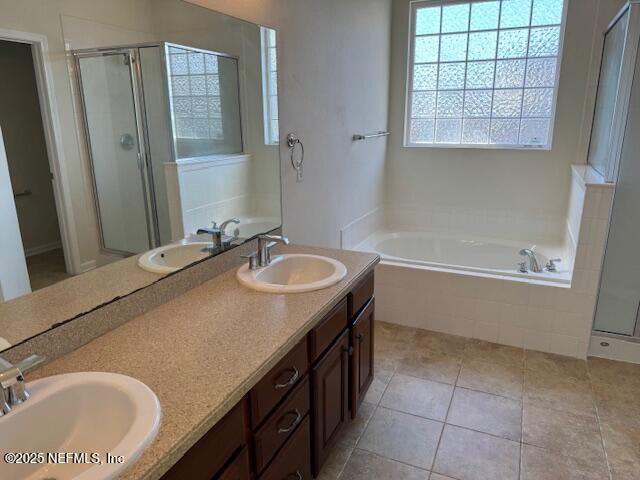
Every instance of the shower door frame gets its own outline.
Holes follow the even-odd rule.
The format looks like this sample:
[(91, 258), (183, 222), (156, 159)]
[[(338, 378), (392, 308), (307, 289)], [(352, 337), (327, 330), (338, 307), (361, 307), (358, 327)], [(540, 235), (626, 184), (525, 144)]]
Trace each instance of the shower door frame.
[[(97, 184), (95, 176), (94, 162), (90, 136), (80, 62), (84, 58), (93, 58), (111, 55), (128, 55), (130, 62), (129, 68), (131, 81), (138, 150), (138, 163), (143, 166), (140, 171), (145, 207), (147, 234), (151, 250), (160, 246), (160, 236), (151, 161), (145, 103), (144, 85), (140, 61), (138, 53), (140, 48), (151, 47), (163, 47), (163, 42), (157, 42), (105, 48), (74, 50), (72, 53), (75, 65), (77, 86), (81, 102), (85, 142), (87, 149), (87, 153), (91, 166), (91, 175), (101, 252), (123, 256), (131, 256), (137, 253), (123, 251), (107, 247), (105, 243), (104, 231), (101, 218)], [(163, 74), (163, 82), (168, 92), (165, 62), (162, 62)]]
[[(617, 95), (612, 122), (612, 136), (610, 143), (611, 159), (607, 167), (605, 181), (613, 183), (617, 183), (619, 176), (625, 137), (633, 84), (636, 75), (640, 82), (640, 71), (636, 72), (637, 59), (640, 52), (640, 0), (629, 0), (610, 22), (603, 34), (604, 38), (628, 11), (629, 15), (626, 29)], [(614, 188), (611, 208), (609, 214), (607, 236), (601, 266), (595, 305), (593, 310), (592, 333), (599, 336), (620, 339), (640, 344), (640, 301), (636, 315), (636, 321), (631, 335), (600, 330), (595, 329), (595, 325), (603, 279), (603, 274), (607, 248), (611, 231), (611, 221), (615, 203), (615, 197), (616, 193)], [(604, 58), (604, 43), (600, 61)]]

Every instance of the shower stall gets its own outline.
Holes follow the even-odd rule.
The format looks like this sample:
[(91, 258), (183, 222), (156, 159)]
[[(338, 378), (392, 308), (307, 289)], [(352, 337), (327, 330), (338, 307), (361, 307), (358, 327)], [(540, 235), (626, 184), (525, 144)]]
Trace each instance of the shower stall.
[(101, 249), (107, 253), (125, 256), (139, 253), (172, 242), (169, 193), (165, 175), (165, 165), (182, 159), (243, 151), (240, 111), (240, 94), (237, 58), (226, 54), (163, 42), (158, 43), (73, 51), (73, 55), (92, 176), (96, 212), (98, 220)]
[(608, 236), (602, 270), (594, 323), (594, 331), (640, 341), (640, 214), (640, 56), (638, 52), (640, 37), (640, 2), (632, 1), (614, 18), (605, 34), (605, 40), (589, 156), (589, 164), (609, 181), (616, 183)]

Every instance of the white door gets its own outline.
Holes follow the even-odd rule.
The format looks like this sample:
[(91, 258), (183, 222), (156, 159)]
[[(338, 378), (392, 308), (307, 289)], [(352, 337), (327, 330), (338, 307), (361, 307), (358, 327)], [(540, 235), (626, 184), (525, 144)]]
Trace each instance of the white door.
[(15, 205), (2, 133), (0, 127), (0, 301), (6, 301), (30, 293), (31, 289)]

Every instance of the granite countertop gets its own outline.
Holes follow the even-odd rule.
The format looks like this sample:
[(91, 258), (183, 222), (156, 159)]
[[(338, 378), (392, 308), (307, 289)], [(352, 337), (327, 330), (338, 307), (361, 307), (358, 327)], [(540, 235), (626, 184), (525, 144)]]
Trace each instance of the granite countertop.
[(104, 371), (124, 374), (139, 379), (151, 388), (159, 398), (162, 409), (162, 422), (156, 439), (122, 478), (127, 479), (159, 479), (198, 440), (242, 398), (311, 328), (358, 281), (377, 264), (379, 257), (375, 254), (297, 246), (280, 247), (279, 252), (320, 254), (340, 260), (347, 268), (347, 277), (335, 286), (310, 293), (282, 295), (256, 292), (242, 287), (235, 278), (235, 268), (152, 310), (33, 372), (27, 379), (78, 371)]
[(64, 280), (48, 287), (0, 304), (0, 336), (6, 339), (12, 345), (50, 329), (52, 325), (66, 321), (106, 303), (149, 285), (162, 278), (164, 275), (144, 271), (136, 265), (139, 255), (121, 260)]

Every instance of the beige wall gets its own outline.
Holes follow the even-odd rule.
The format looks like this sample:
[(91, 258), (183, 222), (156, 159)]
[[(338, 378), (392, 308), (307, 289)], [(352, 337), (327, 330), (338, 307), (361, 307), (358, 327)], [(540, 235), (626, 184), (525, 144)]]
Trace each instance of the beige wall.
[(333, 247), (339, 247), (340, 228), (380, 205), (383, 200), (386, 141), (382, 139), (353, 143), (350, 137), (355, 133), (365, 133), (387, 129), (388, 114), (390, 22), (390, 0), (242, 0), (231, 2), (223, 0), (190, 0), (221, 12), (278, 29), (280, 77), (279, 81), (281, 138), (289, 132), (296, 132), (304, 142), (306, 153), (304, 165), (304, 182), (297, 184), (295, 173), (290, 165), (286, 146), (281, 148), (284, 231), (295, 242)]
[(60, 236), (51, 180), (34, 69), (30, 45), (0, 41), (0, 86), (0, 122), (3, 132), (12, 184), (14, 192), (32, 191), (32, 195), (16, 198), (16, 205), (23, 245), (26, 253), (34, 253), (59, 246)]
[(546, 216), (562, 227), (567, 207), (570, 182), (570, 163), (585, 163), (593, 106), (593, 93), (597, 76), (597, 60), (601, 47), (601, 32), (622, 1), (618, 0), (569, 0), (553, 145), (552, 151), (486, 150), (434, 148), (404, 148), (402, 134), (404, 124), (409, 5), (409, 0), (393, 0), (393, 29), (391, 64), (390, 129), (398, 133), (390, 138), (387, 167), (387, 199), (390, 204), (416, 204), (425, 206), (486, 211), (488, 215), (502, 213), (533, 217)]

